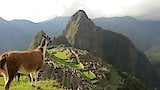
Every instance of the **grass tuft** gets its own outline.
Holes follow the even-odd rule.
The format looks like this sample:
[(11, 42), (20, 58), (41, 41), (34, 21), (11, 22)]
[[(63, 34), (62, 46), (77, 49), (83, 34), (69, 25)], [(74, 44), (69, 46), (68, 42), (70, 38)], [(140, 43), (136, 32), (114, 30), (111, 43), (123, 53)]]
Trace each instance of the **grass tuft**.
[[(12, 82), (10, 88), (10, 90), (36, 90), (36, 88), (31, 86), (31, 84), (27, 76), (21, 76), (20, 82), (18, 82), (15, 78)], [(38, 90), (65, 90), (62, 88), (60, 88), (60, 84), (56, 82), (58, 81), (54, 80), (50, 80), (46, 81), (48, 80), (44, 80), (42, 81), (38, 81), (37, 84), (40, 89)], [(3, 90), (4, 88), (4, 82), (3, 77), (0, 77), (0, 90)]]

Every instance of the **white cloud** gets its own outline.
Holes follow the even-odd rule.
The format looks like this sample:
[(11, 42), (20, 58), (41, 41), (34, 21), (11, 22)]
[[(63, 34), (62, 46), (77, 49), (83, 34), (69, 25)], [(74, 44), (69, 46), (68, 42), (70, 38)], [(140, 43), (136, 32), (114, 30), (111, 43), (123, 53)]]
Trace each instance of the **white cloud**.
[(40, 21), (55, 17), (56, 16), (69, 16), (73, 14), (76, 11), (80, 9), (84, 9), (90, 17), (94, 18), (97, 17), (101, 17), (122, 16), (126, 16), (126, 15), (138, 17), (146, 16), (150, 15), (155, 16), (152, 14), (156, 14), (160, 12), (160, 0), (0, 0), (0, 17), (2, 17), (9, 20), (16, 19), (29, 19), (33, 21)]

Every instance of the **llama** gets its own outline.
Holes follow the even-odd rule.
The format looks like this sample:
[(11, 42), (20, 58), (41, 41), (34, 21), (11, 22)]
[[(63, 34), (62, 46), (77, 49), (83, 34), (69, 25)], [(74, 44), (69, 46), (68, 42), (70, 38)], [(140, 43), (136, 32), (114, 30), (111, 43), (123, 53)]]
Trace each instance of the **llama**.
[[(17, 72), (19, 72), (25, 74), (30, 74), (31, 78), (31, 82), (32, 86), (36, 86), (37, 80), (38, 72), (44, 62), (45, 53), (47, 45), (50, 40), (51, 39), (47, 36), (43, 36), (43, 38), (40, 45), (35, 49), (34, 50), (18, 51), (11, 51), (3, 53), (0, 57), (0, 71), (1, 71), (0, 73), (3, 75), (5, 83), (5, 87), (4, 85), (5, 90), (9, 90), (10, 85), (13, 79)], [(33, 81), (34, 78), (34, 83)]]

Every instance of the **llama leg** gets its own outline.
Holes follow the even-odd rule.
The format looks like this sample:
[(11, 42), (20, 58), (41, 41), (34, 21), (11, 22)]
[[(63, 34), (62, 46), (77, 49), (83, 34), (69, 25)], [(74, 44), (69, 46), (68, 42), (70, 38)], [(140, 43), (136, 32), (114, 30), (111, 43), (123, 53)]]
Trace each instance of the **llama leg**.
[(40, 87), (39, 87), (37, 82), (38, 76), (39, 71), (35, 72), (34, 79), (35, 77), (35, 85), (37, 89), (40, 89)]
[(9, 77), (8, 74), (7, 65), (5, 63), (5, 67), (2, 71), (2, 74), (4, 78), (5, 86), (7, 84), (8, 78)]
[(30, 81), (31, 83), (31, 77), (32, 76), (28, 75)]
[(33, 72), (34, 83), (36, 87), (37, 85), (37, 76), (38, 76), (37, 72)]
[(30, 73), (31, 83), (32, 86), (34, 86), (33, 83), (33, 73)]
[(9, 76), (7, 80), (7, 83), (5, 85), (5, 90), (9, 90), (10, 85), (12, 81), (13, 80), (16, 73), (17, 72), (8, 72), (8, 76)]
[(31, 78), (31, 82), (32, 86), (36, 87), (37, 85), (37, 80), (38, 72), (31, 72), (30, 74)]
[(9, 90), (10, 85), (12, 80), (13, 80), (14, 76), (9, 76), (9, 78), (5, 86), (5, 90)]
[(20, 73), (17, 73), (18, 81), (19, 83), (20, 81)]
[(37, 86), (37, 73), (35, 71), (34, 76), (35, 81), (33, 82), (35, 82), (35, 86)]
[(3, 74), (5, 85), (6, 87), (7, 82), (9, 78), (9, 77), (7, 72), (5, 72), (4, 76)]
[(4, 78), (5, 85), (4, 85), (5, 87), (9, 78), (8, 74), (8, 70), (6, 69), (4, 70), (2, 70), (2, 74)]

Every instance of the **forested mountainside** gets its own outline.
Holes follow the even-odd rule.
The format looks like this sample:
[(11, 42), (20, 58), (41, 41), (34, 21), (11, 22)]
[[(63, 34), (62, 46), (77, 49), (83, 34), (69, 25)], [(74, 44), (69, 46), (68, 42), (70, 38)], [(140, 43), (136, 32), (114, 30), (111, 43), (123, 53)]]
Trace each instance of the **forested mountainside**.
[[(105, 61), (109, 63), (113, 64), (114, 67), (133, 75), (141, 79), (141, 80), (149, 85), (158, 85), (159, 83), (159, 77), (156, 73), (154, 68), (143, 53), (136, 49), (136, 48), (133, 44), (128, 38), (121, 34), (116, 33), (108, 30), (104, 30), (101, 28), (96, 26), (91, 19), (89, 19), (85, 12), (81, 10), (80, 10), (74, 14), (69, 21), (61, 37), (65, 37), (72, 47), (79, 48), (79, 49), (86, 50), (94, 54), (95, 55), (100, 57)], [(147, 77), (146, 75), (147, 73)]]
[[(160, 55), (158, 54), (156, 54), (159, 52), (160, 40), (160, 22), (156, 21), (150, 21), (138, 20), (132, 17), (127, 16), (125, 17), (121, 17), (105, 18), (97, 18), (93, 20), (96, 25), (100, 26), (105, 29), (108, 29), (114, 31), (118, 33), (120, 33), (126, 36), (135, 44), (137, 48), (146, 53), (149, 58), (150, 61), (152, 62), (159, 61)], [(154, 52), (158, 52), (156, 53)]]
[(152, 47), (153, 45), (158, 44), (159, 41), (160, 43), (160, 35), (159, 37), (160, 31), (160, 22), (156, 21), (148, 21), (138, 20), (132, 17), (127, 16), (125, 17), (121, 17), (105, 18), (97, 18), (93, 20), (96, 25), (100, 26), (105, 29), (109, 29), (116, 32), (120, 33), (126, 36), (134, 42), (134, 43), (140, 50), (145, 51)]
[[(60, 87), (65, 89), (69, 89), (76, 90), (79, 88), (81, 90), (152, 90), (153, 88), (147, 86), (142, 82), (140, 80), (129, 74), (116, 69), (112, 65), (107, 63), (99, 57), (97, 57), (85, 50), (82, 50), (71, 47), (68, 47), (62, 44), (60, 45), (55, 45), (58, 43), (50, 43), (48, 47), (47, 53), (46, 55), (48, 59), (48, 60), (45, 61), (45, 63), (41, 69), (39, 75), (39, 80), (56, 80), (61, 85)], [(30, 47), (37, 47), (40, 42), (40, 41), (45, 33), (41, 31), (37, 33), (34, 37), (31, 42)]]

